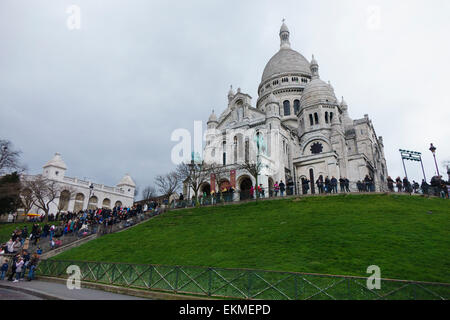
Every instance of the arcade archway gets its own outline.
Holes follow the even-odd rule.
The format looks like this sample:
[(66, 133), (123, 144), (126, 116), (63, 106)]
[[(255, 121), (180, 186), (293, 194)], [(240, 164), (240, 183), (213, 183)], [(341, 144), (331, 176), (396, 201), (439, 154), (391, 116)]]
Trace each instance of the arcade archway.
[(240, 181), (239, 187), (240, 191), (240, 200), (247, 200), (251, 198), (250, 190), (251, 190), (253, 184), (252, 183), (251, 179), (248, 177), (243, 177)]

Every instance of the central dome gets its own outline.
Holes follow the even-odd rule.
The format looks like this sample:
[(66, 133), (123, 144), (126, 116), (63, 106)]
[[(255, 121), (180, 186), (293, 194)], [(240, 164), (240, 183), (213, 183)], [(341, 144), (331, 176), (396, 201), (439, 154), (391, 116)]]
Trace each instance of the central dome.
[(290, 34), (289, 30), (283, 20), (283, 23), (280, 30), (280, 49), (270, 60), (267, 64), (264, 70), (262, 77), (262, 82), (264, 82), (272, 77), (288, 73), (297, 73), (311, 76), (310, 68), (310, 64), (306, 58), (298, 52), (292, 49), (291, 50), (290, 40), (289, 42)]
[(288, 73), (298, 73), (307, 75), (311, 75), (310, 68), (310, 64), (305, 57), (296, 51), (291, 49), (287, 49), (282, 48), (279, 52), (274, 55), (267, 64), (264, 70), (262, 78), (262, 83), (277, 75)]

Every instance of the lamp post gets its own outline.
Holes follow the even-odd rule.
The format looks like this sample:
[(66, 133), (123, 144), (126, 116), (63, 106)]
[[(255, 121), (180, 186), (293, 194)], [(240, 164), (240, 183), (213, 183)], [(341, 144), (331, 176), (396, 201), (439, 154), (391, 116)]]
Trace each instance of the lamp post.
[(89, 210), (89, 204), (92, 192), (93, 192), (94, 186), (92, 182), (91, 185), (89, 187), (90, 190), (88, 199), (87, 210)]
[(190, 193), (192, 185), (192, 177), (194, 170), (194, 155), (192, 155), (192, 158), (190, 164), (188, 164), (189, 168), (190, 175), (188, 179), (189, 180), (188, 187), (188, 191), (187, 200), (190, 200)]
[(429, 150), (431, 151), (433, 155), (436, 168), (437, 172), (437, 176), (441, 176), (440, 175), (436, 159), (436, 155), (435, 154), (437, 149), (433, 144), (432, 142), (431, 145), (431, 146)]

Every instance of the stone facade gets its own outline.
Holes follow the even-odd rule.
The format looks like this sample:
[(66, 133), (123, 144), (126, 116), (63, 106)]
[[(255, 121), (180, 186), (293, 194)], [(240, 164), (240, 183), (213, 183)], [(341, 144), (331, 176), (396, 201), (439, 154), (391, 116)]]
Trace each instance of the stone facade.
[[(115, 206), (126, 207), (131, 207), (134, 202), (134, 198), (135, 184), (130, 176), (127, 173), (118, 184), (114, 187), (65, 176), (67, 167), (59, 153), (56, 153), (54, 157), (43, 166), (42, 176), (58, 183), (58, 189), (61, 190), (59, 198), (51, 203), (49, 214), (55, 214), (59, 211), (58, 208), (62, 208), (61, 212), (76, 212), (86, 209), (107, 208), (111, 209)], [(35, 179), (36, 175), (24, 175), (20, 178), (24, 181)], [(33, 207), (30, 213), (44, 213), (39, 208)]]
[[(313, 57), (311, 63), (299, 53), (292, 49), (290, 43), (290, 33), (284, 22), (279, 33), (281, 43), (279, 52), (272, 57), (265, 68), (258, 90), (256, 106), (252, 106), (252, 97), (238, 89), (235, 93), (232, 87), (228, 94), (228, 107), (217, 117), (213, 110), (208, 122), (203, 159), (207, 163), (216, 163), (226, 166), (230, 171), (236, 169), (245, 161), (255, 162), (260, 161), (265, 165), (257, 183), (262, 183), (264, 188), (272, 189), (274, 182), (290, 183), (292, 193), (300, 193), (302, 179), (312, 180), (310, 192), (318, 191), (314, 184), (320, 176), (350, 179), (352, 190), (356, 190), (356, 182), (369, 175), (375, 180), (377, 191), (384, 190), (385, 180), (388, 176), (382, 137), (377, 137), (372, 122), (367, 115), (357, 120), (350, 119), (347, 104), (344, 100), (338, 101), (332, 86), (320, 79), (318, 62)], [(235, 188), (239, 191), (248, 188), (250, 180), (254, 186), (255, 180), (245, 171), (237, 170)], [(206, 180), (204, 190), (211, 190), (210, 182)]]

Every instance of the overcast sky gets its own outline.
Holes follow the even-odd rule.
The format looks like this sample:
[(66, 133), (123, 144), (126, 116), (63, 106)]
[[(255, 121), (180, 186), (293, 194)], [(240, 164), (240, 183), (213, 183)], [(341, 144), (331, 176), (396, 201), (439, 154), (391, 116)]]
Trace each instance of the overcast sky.
[[(140, 188), (152, 183), (154, 176), (172, 169), (171, 150), (175, 143), (170, 141), (171, 133), (179, 127), (193, 131), (194, 120), (207, 120), (213, 108), (220, 114), (226, 107), (229, 84), (251, 95), (256, 105), (258, 87), (266, 63), (279, 49), (279, 28), (284, 17), (291, 32), (291, 46), (309, 59), (314, 53), (319, 63), (321, 78), (331, 82), (339, 99), (343, 95), (349, 106), (350, 117), (357, 119), (369, 114), (378, 136), (383, 136), (389, 174), (395, 178), (404, 173), (398, 149), (402, 148), (422, 152), (428, 180), (435, 172), (433, 159), (429, 148), (431, 141), (436, 145), (441, 174), (446, 170), (441, 163), (450, 159), (449, 129), (450, 109), (449, 77), (450, 71), (450, 0), (418, 1), (409, 0), (383, 1), (347, 0), (299, 1), (226, 1), (70, 0), (1, 0), (0, 8), (0, 138), (12, 140), (32, 174), (38, 173), (55, 152), (60, 152), (68, 167), (67, 176), (89, 179), (114, 186), (125, 173), (130, 173)], [(70, 30), (67, 25), (70, 14), (65, 11), (71, 4), (81, 8), (81, 29)], [(422, 179), (419, 163), (407, 163), (410, 179)]]

